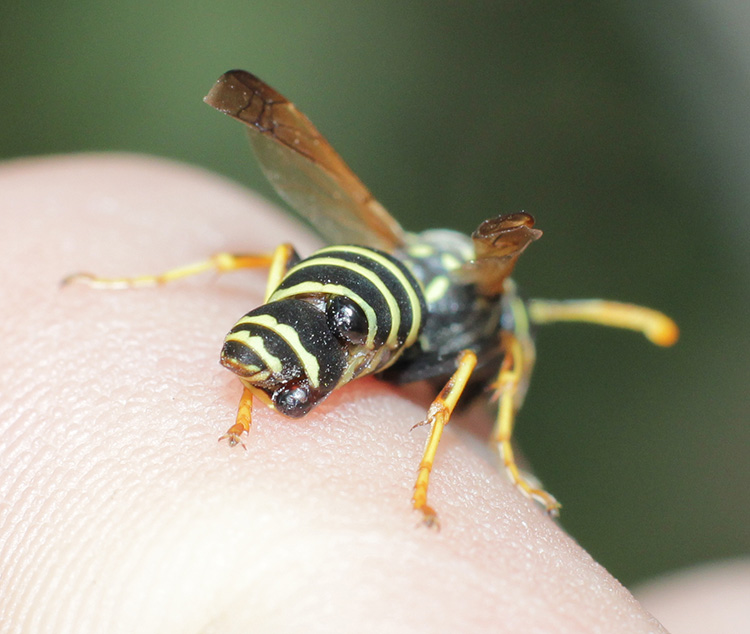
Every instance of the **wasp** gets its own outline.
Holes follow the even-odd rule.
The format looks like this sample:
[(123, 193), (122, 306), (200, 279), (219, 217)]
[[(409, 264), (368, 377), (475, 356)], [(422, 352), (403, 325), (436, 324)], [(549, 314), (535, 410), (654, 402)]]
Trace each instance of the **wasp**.
[(80, 273), (65, 279), (103, 288), (122, 288), (162, 284), (197, 273), (269, 267), (265, 303), (242, 316), (226, 337), (219, 357), (222, 365), (237, 375), (244, 388), (235, 422), (220, 439), (237, 446), (250, 428), (254, 398), (290, 419), (303, 417), (339, 387), (369, 374), (397, 384), (428, 380), (441, 388), (420, 424), (431, 427), (413, 490), (412, 503), (427, 525), (438, 526), (437, 514), (427, 501), (429, 479), (441, 435), (463, 393), (472, 385), (489, 384), (498, 407), (491, 439), (511, 479), (524, 494), (542, 504), (550, 515), (557, 515), (560, 504), (517, 468), (511, 444), (514, 421), (525, 396), (535, 359), (531, 326), (559, 321), (582, 321), (639, 331), (657, 345), (670, 346), (678, 339), (678, 327), (668, 316), (646, 307), (600, 300), (522, 300), (510, 276), (521, 253), (542, 235), (527, 212), (505, 214), (483, 221), (470, 237), (450, 230), (430, 230), (416, 234), (405, 231), (374, 197), (303, 113), (278, 92), (247, 71), (234, 70), (221, 75), (204, 100), (211, 106), (246, 125), (256, 157), (275, 190), (331, 244), (302, 259), (290, 244), (282, 244), (270, 255), (218, 253), (206, 260), (157, 275), (110, 280)]

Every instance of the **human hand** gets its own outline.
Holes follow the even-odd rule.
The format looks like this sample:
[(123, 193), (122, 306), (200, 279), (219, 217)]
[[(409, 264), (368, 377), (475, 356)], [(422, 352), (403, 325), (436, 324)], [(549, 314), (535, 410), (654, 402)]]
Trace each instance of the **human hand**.
[(635, 589), (636, 596), (676, 634), (734, 634), (747, 631), (750, 620), (750, 606), (747, 601), (750, 594), (750, 559), (746, 557), (703, 564), (651, 580)]
[(262, 300), (264, 274), (252, 272), (187, 280), (157, 289), (99, 292), (82, 286), (59, 287), (63, 276), (82, 269), (109, 276), (158, 272), (221, 251), (268, 252), (281, 241), (291, 241), (305, 254), (313, 242), (279, 212), (226, 181), (197, 170), (150, 158), (93, 155), (14, 161), (0, 169), (0, 219), (5, 278), (0, 294), (4, 322), (0, 353), (3, 390), (0, 423), (0, 621), (7, 632), (301, 632), (645, 632), (664, 631), (622, 586), (513, 486), (481, 452), (449, 426), (440, 447), (429, 493), (443, 523), (440, 533), (421, 526), (410, 505), (411, 488), (428, 429), (408, 430), (424, 417), (425, 407), (373, 378), (347, 384), (305, 419), (292, 422), (259, 405), (245, 450), (216, 442), (233, 420), (241, 389), (236, 377), (217, 364), (223, 336), (235, 320)]

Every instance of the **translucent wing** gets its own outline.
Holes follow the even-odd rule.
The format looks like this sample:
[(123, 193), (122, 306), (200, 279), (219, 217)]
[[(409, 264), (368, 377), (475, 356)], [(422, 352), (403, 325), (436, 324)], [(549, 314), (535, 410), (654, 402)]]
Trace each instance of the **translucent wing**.
[(463, 279), (467, 278), (476, 283), (482, 295), (493, 296), (502, 293), (504, 280), (510, 276), (518, 258), (531, 242), (539, 238), (543, 234), (540, 230), (533, 228), (534, 220), (532, 216), (523, 212), (513, 214), (503, 215), (484, 221), (472, 235), (475, 249), (475, 260), (466, 264), (461, 272)]
[(312, 225), (319, 234), (331, 243), (350, 243), (379, 248), (389, 252), (404, 245), (405, 234), (402, 228), (374, 198), (369, 191), (307, 118), (293, 104), (272, 88), (248, 72), (236, 70), (222, 75), (205, 98), (206, 103), (247, 125), (252, 145), (266, 177), (281, 196)]

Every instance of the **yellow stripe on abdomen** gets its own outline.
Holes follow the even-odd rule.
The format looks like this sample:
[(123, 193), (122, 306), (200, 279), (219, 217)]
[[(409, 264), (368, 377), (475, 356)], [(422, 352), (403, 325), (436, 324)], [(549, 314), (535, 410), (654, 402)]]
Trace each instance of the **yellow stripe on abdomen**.
[(305, 373), (309, 379), (312, 386), (318, 388), (320, 380), (320, 366), (317, 358), (306, 349), (302, 343), (299, 335), (292, 325), (279, 323), (273, 316), (266, 314), (259, 315), (248, 315), (240, 319), (235, 327), (250, 324), (260, 326), (268, 329), (274, 332), (286, 342), (292, 350), (300, 362)]

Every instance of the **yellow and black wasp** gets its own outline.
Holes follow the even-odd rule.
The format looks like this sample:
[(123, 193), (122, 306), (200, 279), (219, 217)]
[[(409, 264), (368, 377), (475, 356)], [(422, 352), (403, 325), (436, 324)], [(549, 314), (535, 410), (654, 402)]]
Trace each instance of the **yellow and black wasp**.
[(427, 504), (428, 479), (443, 430), (467, 385), (478, 382), (490, 383), (499, 404), (492, 439), (513, 482), (528, 496), (540, 502), (553, 515), (560, 506), (550, 494), (530, 483), (518, 470), (510, 444), (514, 421), (526, 391), (536, 354), (529, 326), (556, 321), (585, 321), (640, 331), (657, 345), (674, 344), (679, 332), (673, 321), (657, 311), (638, 306), (599, 300), (552, 301), (520, 299), (510, 275), (520, 254), (541, 235), (529, 213), (515, 213), (486, 220), (470, 237), (450, 230), (431, 230), (418, 234), (406, 233), (379, 203), (310, 122), (294, 105), (268, 85), (246, 71), (231, 71), (220, 77), (204, 101), (245, 124), (261, 167), (276, 191), (331, 244), (303, 259), (286, 243), (269, 255), (217, 254), (205, 261), (152, 276), (106, 280), (81, 273), (66, 279), (106, 288), (160, 284), (208, 270), (223, 272), (245, 268), (270, 267), (264, 304), (243, 316), (225, 338), (220, 363), (237, 375), (244, 386), (236, 421), (222, 438), (235, 446), (250, 427), (254, 397), (287, 417), (301, 418), (341, 385), (371, 374), (396, 383), (429, 380), (443, 386), (421, 423), (432, 427), (414, 485), (413, 504), (428, 525), (437, 525), (436, 512)]

